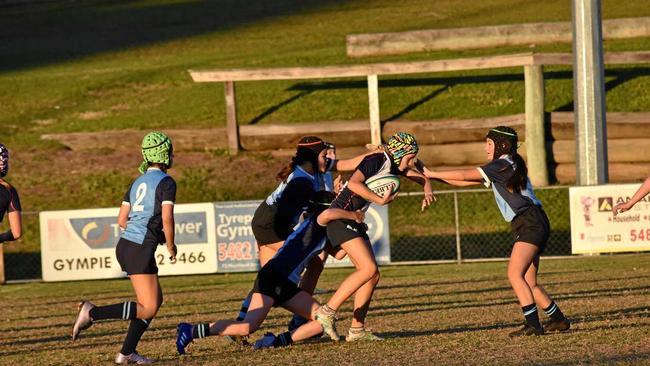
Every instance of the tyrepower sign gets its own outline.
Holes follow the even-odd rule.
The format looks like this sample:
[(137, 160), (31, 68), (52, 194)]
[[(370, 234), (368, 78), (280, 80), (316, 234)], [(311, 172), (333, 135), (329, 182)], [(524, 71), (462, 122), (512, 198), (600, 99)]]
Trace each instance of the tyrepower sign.
[[(117, 224), (118, 208), (40, 212), (42, 271), (44, 281), (55, 281), (125, 277), (116, 258), (115, 249), (121, 230)], [(158, 245), (155, 257), (160, 275), (211, 273), (216, 271), (214, 227), (214, 206), (209, 203), (204, 204), (179, 204), (174, 207), (175, 229), (175, 239), (178, 249), (176, 260), (171, 262), (165, 245)]]
[(612, 209), (616, 204), (628, 201), (640, 186), (637, 184), (610, 185), (575, 187), (570, 187), (570, 201), (572, 248), (573, 254), (586, 253), (644, 251), (650, 250), (650, 201), (647, 197), (640, 201), (630, 210), (614, 217)]
[[(259, 269), (258, 249), (256, 241), (251, 228), (251, 222), (256, 209), (261, 201), (238, 201), (236, 202), (219, 202), (214, 205), (216, 227), (218, 272), (254, 271)], [(383, 264), (390, 263), (390, 253), (388, 219), (388, 211), (386, 206), (379, 206), (371, 205), (366, 213), (365, 221), (368, 226), (368, 235), (371, 241), (378, 263)], [(329, 259), (327, 263), (332, 266), (347, 266), (352, 264), (347, 257), (340, 261)]]

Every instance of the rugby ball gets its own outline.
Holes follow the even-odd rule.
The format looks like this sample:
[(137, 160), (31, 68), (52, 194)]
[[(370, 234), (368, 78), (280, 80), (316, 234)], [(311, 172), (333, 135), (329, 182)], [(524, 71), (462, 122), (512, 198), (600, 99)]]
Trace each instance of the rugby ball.
[(392, 188), (391, 194), (395, 193), (399, 190), (400, 182), (399, 178), (397, 176), (388, 174), (388, 175), (375, 176), (367, 179), (365, 183), (368, 188), (376, 194), (383, 197), (386, 191)]

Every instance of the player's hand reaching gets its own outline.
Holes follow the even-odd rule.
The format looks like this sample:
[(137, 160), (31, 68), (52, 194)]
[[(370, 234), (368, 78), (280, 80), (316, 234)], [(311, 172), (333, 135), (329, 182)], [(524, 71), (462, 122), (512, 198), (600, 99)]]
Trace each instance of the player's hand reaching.
[(628, 202), (622, 203), (620, 203), (616, 205), (612, 208), (613, 215), (616, 216), (617, 214), (625, 212), (631, 209), (633, 205), (632, 205), (629, 200)]
[(427, 180), (424, 186), (424, 197), (422, 201), (421, 211), (424, 211), (424, 209), (431, 205), (433, 202), (437, 200), (436, 196), (433, 193), (432, 188), (430, 183), (427, 178)]
[(425, 195), (422, 201), (421, 210), (422, 211), (423, 211), (428, 207), (435, 201), (437, 200), (435, 195), (433, 193), (427, 194), (425, 192)]

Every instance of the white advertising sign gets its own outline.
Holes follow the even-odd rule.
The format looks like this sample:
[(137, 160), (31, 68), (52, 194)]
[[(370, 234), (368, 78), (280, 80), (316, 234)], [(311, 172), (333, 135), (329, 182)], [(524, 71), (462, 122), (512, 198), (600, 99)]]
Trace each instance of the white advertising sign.
[(639, 189), (639, 184), (618, 184), (610, 185), (575, 187), (570, 187), (570, 205), (572, 248), (574, 254), (613, 252), (646, 251), (650, 250), (650, 199), (646, 198), (639, 202), (629, 211), (613, 216), (612, 209), (615, 204), (626, 202)]
[[(58, 281), (125, 277), (116, 258), (115, 248), (119, 239), (120, 229), (117, 224), (118, 208), (40, 212), (42, 271), (44, 281)], [(175, 239), (178, 249), (176, 261), (171, 264), (165, 244), (158, 247), (155, 255), (160, 275), (168, 275), (210, 273), (216, 272), (217, 266), (215, 254), (216, 249), (213, 226), (215, 226), (214, 207), (210, 202), (197, 204), (179, 204), (174, 207), (175, 227)]]

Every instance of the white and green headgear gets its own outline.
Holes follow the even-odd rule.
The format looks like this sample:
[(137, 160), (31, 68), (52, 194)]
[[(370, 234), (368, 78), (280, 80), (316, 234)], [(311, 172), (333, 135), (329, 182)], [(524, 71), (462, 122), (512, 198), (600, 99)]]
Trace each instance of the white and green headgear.
[(147, 134), (143, 139), (141, 148), (142, 148), (143, 161), (139, 168), (140, 173), (145, 173), (151, 163), (157, 163), (164, 164), (171, 168), (172, 160), (173, 147), (171, 139), (168, 136), (161, 132), (154, 131)]

